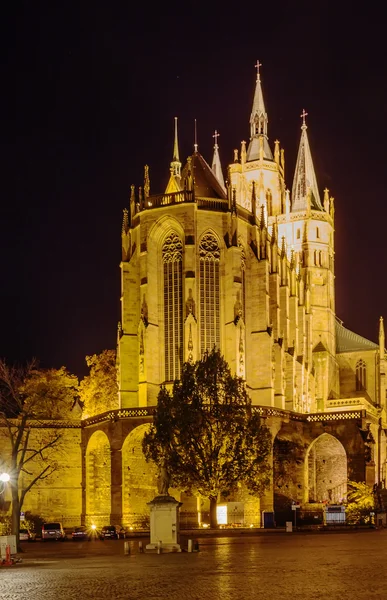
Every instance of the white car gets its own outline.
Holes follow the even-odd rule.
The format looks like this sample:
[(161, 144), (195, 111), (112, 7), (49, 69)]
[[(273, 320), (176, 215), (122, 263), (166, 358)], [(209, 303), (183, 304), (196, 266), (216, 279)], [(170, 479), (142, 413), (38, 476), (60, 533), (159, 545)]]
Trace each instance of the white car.
[(19, 540), (22, 541), (33, 541), (35, 538), (34, 534), (30, 532), (27, 528), (21, 528), (19, 531)]

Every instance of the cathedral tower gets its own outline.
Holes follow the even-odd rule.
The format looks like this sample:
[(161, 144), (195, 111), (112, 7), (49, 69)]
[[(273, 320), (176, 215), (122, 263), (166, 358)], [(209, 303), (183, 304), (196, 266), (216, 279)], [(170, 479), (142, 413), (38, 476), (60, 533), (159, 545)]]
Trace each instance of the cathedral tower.
[(310, 151), (304, 114), (299, 152), (291, 196), (285, 184), (285, 159), (279, 141), (275, 141), (273, 152), (269, 144), (268, 119), (263, 96), (259, 61), (257, 73), (249, 125), (250, 131), (249, 143), (242, 141), (240, 152), (234, 150), (234, 161), (229, 165), (225, 184), (220, 160), (217, 130), (211, 168), (200, 153), (195, 139), (194, 151), (182, 167), (179, 155), (177, 119), (175, 119), (173, 152), (168, 185), (164, 194), (150, 195), (149, 168), (145, 166), (144, 185), (137, 189), (132, 185), (129, 211), (125, 209), (122, 229), (121, 294), (122, 316), (119, 328), (118, 353), (121, 407), (155, 405), (160, 384), (171, 385), (180, 375), (184, 361), (195, 361), (214, 346), (219, 347), (233, 372), (244, 378), (252, 403), (302, 412), (323, 409), (327, 398), (335, 393), (336, 386), (333, 242), (333, 202), (327, 191), (321, 204)]

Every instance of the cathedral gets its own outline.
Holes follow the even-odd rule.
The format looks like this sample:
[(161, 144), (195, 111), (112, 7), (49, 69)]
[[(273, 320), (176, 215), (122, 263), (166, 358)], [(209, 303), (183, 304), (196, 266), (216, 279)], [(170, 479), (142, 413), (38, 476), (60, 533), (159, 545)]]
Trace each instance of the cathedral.
[[(201, 154), (195, 139), (192, 155), (183, 164), (180, 160), (177, 118), (174, 127), (169, 179), (165, 190), (158, 194), (151, 193), (150, 172), (146, 165), (142, 187), (132, 186), (129, 207), (124, 209), (121, 238), (121, 318), (118, 329), (117, 360), (119, 390), (118, 409), (61, 424), (67, 431), (71, 460), (67, 460), (68, 475), (61, 480), (61, 491), (42, 481), (26, 498), (26, 508), (52, 519), (61, 515), (71, 523), (118, 523), (136, 528), (148, 520), (148, 503), (156, 494), (156, 472), (142, 456), (141, 440), (152, 419), (161, 384), (170, 387), (180, 376), (183, 362), (199, 360), (207, 350), (218, 347), (234, 373), (243, 378), (254, 408), (269, 426), (273, 437), (273, 483), (263, 498), (255, 499), (241, 491), (223, 503), (237, 507), (239, 524), (262, 526), (264, 512), (280, 513), (293, 502), (310, 507), (344, 501), (348, 479), (386, 486), (386, 359), (383, 321), (381, 317), (377, 344), (345, 328), (335, 312), (335, 255), (334, 200), (327, 189), (320, 191), (309, 144), (305, 110), (302, 115), (298, 154), (292, 182), (286, 181), (284, 151), (278, 140), (271, 141), (258, 62), (256, 80), (252, 90), (251, 114), (246, 116), (246, 140), (234, 151), (233, 160), (223, 171), (216, 132), (212, 159), (208, 162)], [(173, 489), (173, 494), (181, 503), (182, 524), (198, 525), (206, 520), (206, 501)]]
[(378, 345), (344, 328), (335, 311), (334, 199), (326, 188), (320, 195), (308, 139), (306, 114), (303, 110), (300, 141), (295, 171), (290, 191), (285, 180), (284, 152), (278, 140), (271, 144), (258, 62), (257, 75), (249, 123), (249, 142), (242, 141), (224, 178), (216, 135), (211, 164), (200, 154), (197, 143), (184, 166), (180, 161), (176, 118), (174, 142), (169, 181), (163, 194), (150, 194), (149, 168), (145, 166), (144, 185), (137, 190), (132, 186), (129, 210), (124, 210), (122, 230), (122, 315), (118, 340), (120, 408), (155, 406), (160, 384), (168, 384), (179, 378), (183, 361), (196, 360), (215, 345), (221, 350), (233, 372), (245, 379), (253, 404), (302, 413), (316, 413), (359, 404), (384, 407), (385, 398), (384, 365), (384, 331), (381, 319)]

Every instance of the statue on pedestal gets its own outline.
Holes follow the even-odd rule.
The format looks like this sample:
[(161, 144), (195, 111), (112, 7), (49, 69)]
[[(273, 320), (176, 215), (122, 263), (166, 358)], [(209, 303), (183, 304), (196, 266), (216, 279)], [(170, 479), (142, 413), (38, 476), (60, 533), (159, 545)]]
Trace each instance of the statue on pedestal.
[(166, 460), (167, 459), (163, 458), (159, 468), (159, 474), (157, 480), (158, 495), (162, 496), (169, 496), (168, 492), (170, 481), (170, 476), (166, 464)]

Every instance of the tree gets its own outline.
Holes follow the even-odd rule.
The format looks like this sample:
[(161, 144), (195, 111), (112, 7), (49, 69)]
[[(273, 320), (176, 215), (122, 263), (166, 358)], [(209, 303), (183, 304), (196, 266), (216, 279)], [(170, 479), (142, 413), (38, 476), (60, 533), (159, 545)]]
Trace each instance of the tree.
[(375, 488), (368, 485), (364, 482), (348, 481), (348, 487), (346, 509), (346, 522), (350, 524), (355, 524), (370, 523), (371, 521), (370, 513), (374, 512), (376, 508), (376, 492)]
[(271, 435), (269, 429), (261, 423), (258, 413), (254, 412), (242, 379), (232, 375), (228, 365), (218, 350), (214, 349), (194, 364), (188, 363), (183, 364), (181, 380), (174, 382), (172, 394), (165, 387), (161, 387), (158, 397), (158, 403), (150, 431), (144, 435), (143, 450), (147, 460), (153, 460), (159, 467), (164, 464), (169, 472), (172, 486), (198, 493), (210, 500), (210, 527), (216, 526), (216, 507), (219, 493), (232, 492), (240, 484), (244, 483), (252, 494), (260, 496), (270, 483), (270, 468), (268, 458), (271, 452)]
[(37, 362), (33, 360), (25, 366), (8, 366), (4, 360), (0, 360), (0, 445), (2, 449), (2, 462), (0, 468), (10, 475), (12, 531), (16, 536), (18, 547), (19, 543), (20, 513), (26, 495), (36, 483), (51, 476), (58, 468), (57, 455), (61, 448), (62, 434), (57, 420), (70, 418), (78, 393), (78, 379), (63, 367), (59, 369), (39, 369)]
[(118, 389), (116, 359), (116, 352), (113, 350), (104, 350), (99, 354), (95, 354), (91, 356), (86, 356), (86, 363), (90, 370), (90, 374), (81, 381), (79, 389), (81, 399), (83, 406), (84, 418), (90, 417), (104, 412), (118, 408)]

